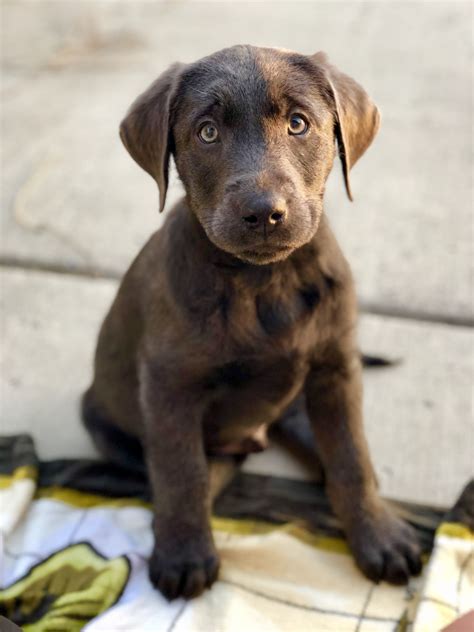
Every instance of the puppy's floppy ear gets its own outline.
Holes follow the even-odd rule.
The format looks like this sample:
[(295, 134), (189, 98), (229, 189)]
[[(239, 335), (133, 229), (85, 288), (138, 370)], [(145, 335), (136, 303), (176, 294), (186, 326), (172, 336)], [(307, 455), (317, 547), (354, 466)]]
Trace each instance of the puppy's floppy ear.
[(134, 160), (155, 179), (158, 185), (160, 197), (160, 213), (163, 209), (165, 204), (168, 180), (170, 149), (170, 109), (184, 64), (174, 64), (157, 79), (149, 88), (134, 101), (120, 126), (120, 136), (124, 145)]
[(347, 194), (350, 200), (353, 199), (350, 185), (349, 174), (350, 170), (370, 145), (380, 127), (380, 114), (377, 108), (363, 88), (349, 76), (342, 73), (328, 62), (327, 56), (320, 52), (312, 56), (312, 61), (324, 70), (330, 95), (334, 103), (336, 119), (336, 126), (335, 130)]

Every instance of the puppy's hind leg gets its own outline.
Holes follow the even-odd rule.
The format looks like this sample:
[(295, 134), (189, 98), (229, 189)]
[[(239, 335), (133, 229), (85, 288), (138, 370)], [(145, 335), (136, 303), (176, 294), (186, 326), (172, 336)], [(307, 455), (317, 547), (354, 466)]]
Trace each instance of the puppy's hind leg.
[(211, 506), (217, 498), (233, 480), (245, 458), (245, 456), (228, 456), (224, 457), (210, 457), (208, 460), (209, 495)]
[(315, 437), (306, 410), (305, 399), (302, 394), (293, 402), (281, 418), (270, 426), (269, 436), (272, 440), (290, 453), (310, 472), (316, 483), (324, 483), (324, 470), (316, 448)]
[(90, 387), (84, 394), (81, 401), (81, 413), (83, 422), (91, 437), (97, 449), (106, 460), (125, 468), (145, 473), (145, 466), (142, 446), (137, 438), (119, 429), (107, 415), (104, 409), (99, 403), (94, 393), (93, 387)]

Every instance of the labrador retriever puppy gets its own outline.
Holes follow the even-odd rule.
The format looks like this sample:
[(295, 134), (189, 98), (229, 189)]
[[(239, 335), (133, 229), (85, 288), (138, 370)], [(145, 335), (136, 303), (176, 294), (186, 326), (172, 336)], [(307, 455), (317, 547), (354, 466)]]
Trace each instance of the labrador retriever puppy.
[(229, 463), (265, 446), (268, 428), (299, 406), (314, 434), (314, 464), (321, 462), (332, 507), (341, 521), (357, 565), (371, 580), (402, 584), (421, 569), (419, 549), (413, 530), (389, 511), (379, 497), (363, 428), (360, 356), (356, 340), (356, 301), (351, 273), (323, 213), (324, 189), (338, 147), (347, 192), (350, 198), (349, 172), (371, 143), (379, 127), (379, 111), (360, 85), (328, 63), (324, 53), (307, 56), (284, 50), (236, 45), (188, 65), (174, 64), (133, 103), (120, 128), (121, 139), (134, 160), (157, 181), (162, 211), (167, 191), (169, 159), (173, 155), (186, 195), (170, 212), (162, 228), (151, 237), (128, 270), (100, 332), (96, 354), (94, 380), (83, 399), (83, 418), (99, 449), (111, 460), (136, 468), (145, 463), (153, 494), (155, 544), (149, 564), (151, 582), (168, 598), (196, 596), (217, 579), (219, 561), (209, 523), (212, 499), (220, 487), (209, 465), (216, 462), (229, 478), (223, 455)]

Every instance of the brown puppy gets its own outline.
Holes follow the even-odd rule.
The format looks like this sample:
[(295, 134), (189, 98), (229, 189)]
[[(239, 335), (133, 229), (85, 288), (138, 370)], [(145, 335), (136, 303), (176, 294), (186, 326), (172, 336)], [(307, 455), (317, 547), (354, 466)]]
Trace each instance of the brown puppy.
[(217, 489), (209, 472), (209, 455), (240, 455), (264, 447), (267, 426), (285, 417), (297, 402), (305, 402), (333, 508), (342, 521), (357, 564), (370, 579), (402, 583), (420, 569), (419, 550), (411, 528), (391, 514), (379, 499), (363, 429), (361, 406), (361, 366), (355, 337), (356, 304), (350, 270), (323, 215), (323, 194), (337, 144), (349, 197), (349, 170), (369, 146), (379, 127), (379, 111), (355, 81), (331, 67), (321, 52), (311, 57), (274, 49), (234, 46), (189, 65), (173, 65), (133, 104), (120, 129), (121, 137), (131, 156), (158, 182), (161, 210), (165, 203), (170, 153), (174, 158), (187, 195), (170, 213), (163, 227), (152, 236), (127, 272), (101, 331), (96, 354), (94, 383), (83, 399), (84, 421), (102, 452), (116, 461), (140, 467), (142, 447), (154, 497), (154, 548), (150, 562), (150, 578), (167, 598), (195, 596), (216, 579), (219, 564), (209, 524), (212, 496)]

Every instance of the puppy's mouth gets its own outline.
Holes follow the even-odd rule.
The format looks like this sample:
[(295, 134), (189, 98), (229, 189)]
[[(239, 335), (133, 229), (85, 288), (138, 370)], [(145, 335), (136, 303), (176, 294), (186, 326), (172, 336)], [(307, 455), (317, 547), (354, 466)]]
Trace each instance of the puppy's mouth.
[(235, 255), (240, 259), (247, 262), (258, 265), (264, 265), (284, 260), (293, 252), (295, 246), (284, 245), (272, 246), (272, 247), (265, 245), (257, 248), (247, 249), (241, 251)]

